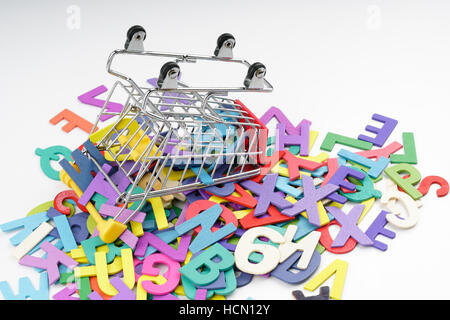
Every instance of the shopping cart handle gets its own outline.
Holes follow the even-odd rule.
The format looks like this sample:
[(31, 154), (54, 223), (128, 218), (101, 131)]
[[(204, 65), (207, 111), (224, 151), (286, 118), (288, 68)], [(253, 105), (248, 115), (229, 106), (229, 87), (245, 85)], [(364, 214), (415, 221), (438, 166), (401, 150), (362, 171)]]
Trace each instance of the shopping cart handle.
[[(95, 222), (101, 240), (106, 243), (111, 243), (115, 241), (127, 228), (124, 224), (112, 219), (106, 220), (103, 219), (100, 214), (92, 203), (88, 202), (85, 207)], [(75, 183), (66, 172), (62, 169), (60, 172), (60, 178), (62, 182), (63, 182), (76, 193), (78, 197), (82, 196), (83, 192)]]

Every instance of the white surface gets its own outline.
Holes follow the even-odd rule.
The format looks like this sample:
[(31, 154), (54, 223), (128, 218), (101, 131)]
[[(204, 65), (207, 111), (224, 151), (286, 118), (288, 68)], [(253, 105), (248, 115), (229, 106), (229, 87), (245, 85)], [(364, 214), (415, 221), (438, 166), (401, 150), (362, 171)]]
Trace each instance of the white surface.
[[(217, 36), (224, 32), (231, 32), (237, 39), (234, 55), (254, 62), (261, 61), (267, 66), (267, 79), (276, 87), (273, 93), (242, 96), (242, 101), (259, 117), (272, 105), (280, 107), (295, 124), (305, 118), (313, 122), (311, 129), (321, 132), (311, 154), (316, 154), (326, 133), (333, 132), (353, 137), (363, 133), (367, 124), (380, 125), (369, 120), (375, 111), (400, 121), (387, 143), (401, 140), (401, 132), (414, 131), (419, 163), (417, 167), (423, 176), (438, 175), (450, 180), (448, 137), (450, 89), (450, 2), (434, 0), (383, 1), (379, 0), (299, 1), (213, 1), (201, 0), (190, 5), (185, 1), (39, 1), (1, 2), (0, 19), (0, 38), (3, 44), (0, 56), (0, 82), (3, 119), (1, 130), (3, 151), (1, 159), (2, 177), (1, 192), (3, 196), (0, 224), (20, 218), (37, 205), (50, 200), (60, 191), (66, 189), (62, 183), (48, 179), (42, 172), (34, 150), (60, 144), (74, 149), (86, 139), (86, 134), (77, 128), (68, 134), (61, 130), (64, 121), (54, 127), (48, 120), (66, 107), (93, 122), (99, 109), (78, 103), (77, 96), (102, 84), (110, 88), (115, 80), (105, 72), (106, 57), (114, 49), (123, 47), (126, 31), (131, 25), (140, 24), (147, 28), (146, 50), (212, 54)], [(405, 230), (388, 227), (397, 233), (396, 239), (381, 238), (389, 247), (386, 252), (360, 246), (346, 255), (323, 254), (318, 273), (336, 258), (348, 261), (349, 266), (342, 299), (449, 299), (450, 268), (448, 225), (450, 197), (436, 198), (434, 185), (423, 201), (418, 223), (413, 229)], [(292, 299), (291, 290), (303, 289), (303, 285), (289, 285), (275, 278), (255, 277), (251, 284), (235, 291), (229, 299)], [(8, 233), (0, 233), (0, 280), (7, 280), (16, 291), (19, 277), (29, 276), (36, 287), (39, 277), (34, 269), (18, 265)], [(182, 66), (183, 80), (194, 85), (213, 81), (217, 84), (242, 85), (246, 70), (228, 68), (213, 72), (208, 66), (198, 65)], [(153, 64), (151, 60), (148, 65), (137, 64), (143, 80), (157, 76), (163, 61)], [(364, 231), (380, 210), (377, 203), (360, 224)], [(73, 13), (80, 9), (79, 29), (70, 29), (78, 23)], [(52, 288), (51, 295), (59, 289)], [(331, 279), (324, 284), (332, 285)]]

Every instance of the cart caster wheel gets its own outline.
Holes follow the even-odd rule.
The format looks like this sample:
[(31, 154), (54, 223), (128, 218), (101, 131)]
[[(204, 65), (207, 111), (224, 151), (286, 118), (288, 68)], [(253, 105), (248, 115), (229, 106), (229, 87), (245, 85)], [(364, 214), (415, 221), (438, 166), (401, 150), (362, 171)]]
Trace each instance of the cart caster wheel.
[(263, 89), (264, 87), (264, 78), (266, 74), (266, 69), (264, 65), (262, 63), (256, 62), (249, 67), (247, 75), (244, 81), (244, 86), (249, 89)]
[(158, 87), (162, 89), (176, 89), (178, 86), (178, 79), (180, 72), (180, 68), (178, 64), (174, 62), (171, 61), (164, 64), (161, 69), (160, 72), (159, 79), (158, 77), (157, 83)]
[(216, 57), (232, 59), (233, 57), (233, 49), (235, 45), (236, 41), (234, 37), (234, 36), (229, 33), (225, 33), (221, 35), (220, 35), (217, 40), (217, 45), (215, 49), (214, 54)]
[(144, 51), (143, 41), (144, 41), (146, 37), (146, 33), (145, 29), (141, 26), (139, 25), (135, 25), (130, 28), (127, 32), (127, 38), (124, 47), (127, 51)]

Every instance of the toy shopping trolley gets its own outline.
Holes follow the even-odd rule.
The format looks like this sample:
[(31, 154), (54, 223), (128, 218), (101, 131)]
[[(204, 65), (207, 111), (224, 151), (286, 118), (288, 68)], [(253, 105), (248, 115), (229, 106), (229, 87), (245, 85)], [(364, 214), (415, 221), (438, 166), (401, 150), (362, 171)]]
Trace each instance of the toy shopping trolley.
[[(97, 165), (98, 169), (118, 195), (115, 204), (122, 207), (113, 219), (103, 220), (96, 210), (93, 215), (103, 242), (112, 242), (124, 231), (133, 214), (119, 222), (118, 218), (124, 209), (139, 211), (148, 200), (248, 178), (259, 174), (258, 158), (265, 152), (266, 140), (259, 138), (267, 133), (267, 129), (241, 102), (227, 97), (229, 93), (246, 92), (271, 92), (273, 88), (265, 78), (266, 69), (262, 63), (249, 64), (247, 60), (233, 59), (234, 37), (227, 33), (220, 36), (213, 56), (144, 51), (143, 43), (146, 37), (146, 31), (140, 26), (134, 26), (128, 30), (125, 49), (112, 51), (107, 62), (107, 72), (121, 79), (114, 84), (92, 128), (96, 128), (100, 120), (107, 117), (113, 120), (112, 124), (90, 134), (90, 139), (113, 166), (117, 166), (117, 172), (126, 180), (125, 184), (117, 184), (93, 158), (86, 149), (82, 151)], [(243, 87), (190, 87), (180, 80), (180, 63), (193, 63), (201, 61), (241, 64), (248, 68)], [(172, 60), (162, 66), (154, 87), (140, 87), (129, 77), (112, 69), (112, 62), (117, 55), (143, 56), (168, 58)], [(125, 98), (122, 111), (114, 112), (107, 109), (111, 96), (120, 90)]]

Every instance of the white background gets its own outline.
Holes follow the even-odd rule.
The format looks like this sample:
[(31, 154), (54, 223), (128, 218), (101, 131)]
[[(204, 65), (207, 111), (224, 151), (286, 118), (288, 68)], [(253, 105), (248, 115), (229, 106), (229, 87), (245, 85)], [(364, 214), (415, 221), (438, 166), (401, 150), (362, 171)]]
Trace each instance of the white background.
[[(105, 69), (107, 55), (114, 49), (123, 47), (126, 31), (131, 25), (140, 24), (147, 29), (146, 50), (212, 54), (217, 36), (224, 32), (231, 32), (238, 39), (234, 54), (252, 62), (261, 61), (267, 66), (267, 79), (276, 87), (273, 93), (238, 96), (258, 117), (272, 105), (283, 110), (295, 124), (305, 118), (312, 121), (312, 128), (320, 133), (312, 154), (317, 154), (326, 132), (333, 132), (356, 138), (368, 124), (381, 125), (370, 120), (374, 112), (399, 120), (398, 125), (387, 143), (401, 140), (401, 132), (414, 132), (418, 157), (417, 167), (423, 176), (439, 175), (450, 181), (448, 132), (450, 93), (450, 2), (434, 0), (383, 1), (379, 0), (301, 1), (203, 1), (55, 1), (1, 1), (0, 18), (0, 72), (2, 153), (0, 158), (2, 206), (0, 213), (0, 224), (20, 218), (37, 205), (53, 199), (58, 192), (66, 189), (62, 182), (50, 180), (41, 171), (34, 149), (60, 145), (74, 149), (88, 137), (78, 128), (67, 134), (60, 129), (66, 122), (53, 126), (48, 121), (65, 107), (93, 122), (99, 109), (78, 102), (77, 96), (102, 84), (110, 88), (115, 80)], [(448, 221), (450, 197), (436, 198), (434, 185), (424, 198), (418, 224), (412, 229), (402, 230), (389, 226), (398, 236), (393, 240), (380, 237), (389, 247), (386, 252), (359, 246), (352, 252), (344, 255), (324, 253), (317, 273), (337, 258), (348, 261), (349, 266), (342, 299), (449, 299), (450, 268)], [(303, 289), (303, 285), (290, 285), (274, 278), (255, 277), (251, 284), (235, 291), (229, 299), (292, 299), (292, 290)], [(246, 69), (214, 69), (201, 65), (182, 65), (184, 81), (195, 84), (209, 83), (242, 85)], [(20, 266), (12, 255), (13, 247), (9, 242), (10, 233), (0, 233), (0, 280), (7, 280), (16, 291), (19, 277), (29, 276), (36, 287), (39, 275), (31, 268)], [(142, 80), (157, 76), (162, 62), (136, 61), (129, 74), (143, 75)], [(381, 209), (376, 204), (360, 225), (364, 231)], [(81, 11), (79, 17), (74, 16), (73, 6)], [(56, 293), (60, 286), (51, 288), (51, 294)], [(378, 189), (383, 191), (383, 184), (377, 184)], [(324, 285), (333, 285), (330, 278)]]

